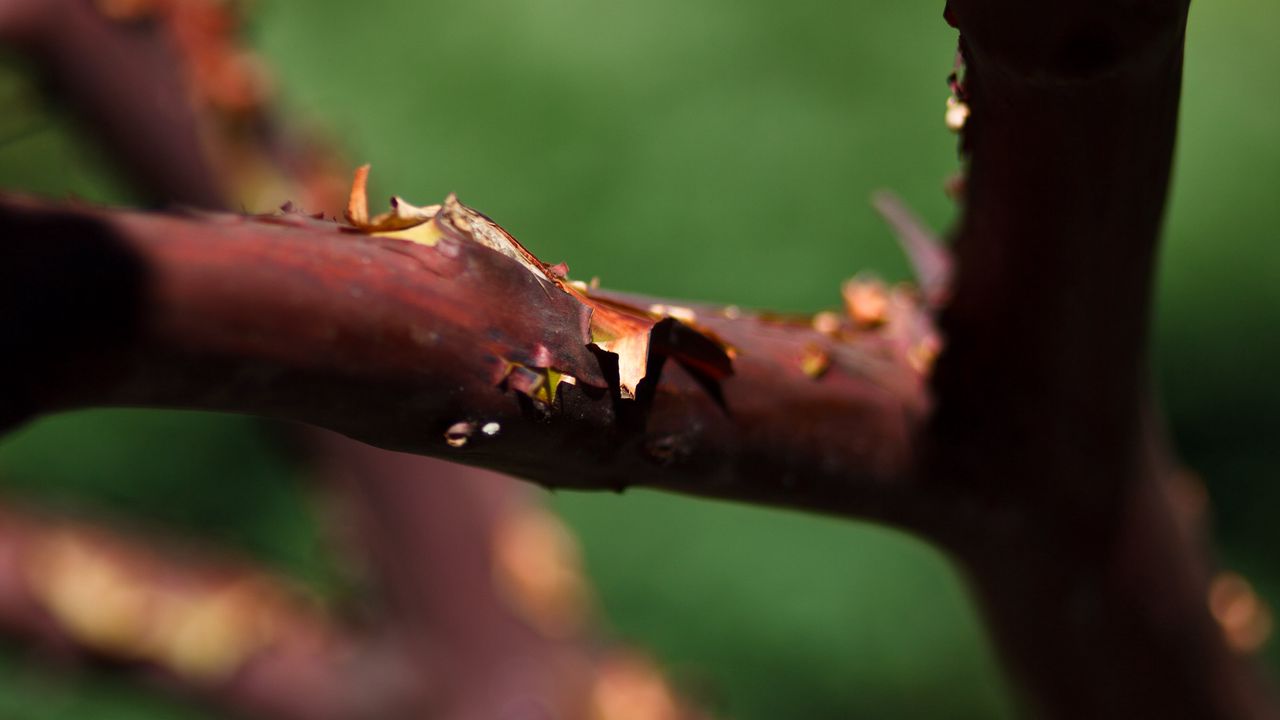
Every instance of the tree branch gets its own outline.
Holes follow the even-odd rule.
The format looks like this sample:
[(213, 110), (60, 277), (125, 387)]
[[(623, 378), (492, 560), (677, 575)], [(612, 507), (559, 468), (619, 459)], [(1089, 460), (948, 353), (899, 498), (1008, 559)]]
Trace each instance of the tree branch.
[[(226, 216), (193, 218), (62, 208), (11, 198), (3, 200), (5, 317), (11, 344), (3, 353), (10, 422), (38, 412), (96, 405), (164, 406), (245, 412), (318, 424), (376, 445), (491, 467), (550, 486), (618, 490), (642, 484), (690, 493), (899, 520), (920, 506), (909, 482), (913, 434), (926, 409), (920, 367), (932, 338), (926, 322), (903, 293), (886, 299), (886, 321), (872, 329), (839, 321), (820, 332), (808, 324), (725, 310), (699, 309), (697, 323), (736, 351), (731, 376), (717, 382), (693, 364), (665, 361), (706, 345), (706, 336), (655, 312), (645, 379), (634, 401), (620, 397), (617, 357), (589, 346), (590, 307), (512, 260), (462, 235), (442, 238), (435, 247), (348, 232), (295, 215), (265, 222)], [(548, 391), (549, 371), (575, 378)], [(462, 441), (448, 436), (452, 427), (466, 431)]]
[(10, 507), (0, 508), (0, 629), (56, 656), (102, 660), (124, 667), (166, 687), (247, 716), (291, 720), (344, 720), (352, 718), (400, 716), (427, 684), (408, 675), (409, 665), (387, 644), (378, 645), (338, 627), (291, 586), (240, 563), (195, 552), (176, 553), (170, 544), (163, 555), (141, 539), (79, 521), (48, 519)]
[(601, 642), (594, 619), (590, 587), (582, 574), (575, 542), (565, 527), (514, 481), (480, 470), (377, 449), (327, 432), (313, 432), (310, 438), (320, 473), (339, 489), (352, 516), (352, 525), (376, 575), (375, 594), (381, 601), (383, 621), (399, 647), (432, 677), (448, 679), (433, 686), (433, 701), (419, 710), (435, 718), (488, 718), (504, 716), (514, 707), (539, 708), (550, 717), (612, 718), (619, 707), (653, 720), (692, 720), (702, 715), (679, 699), (655, 667), (636, 652)]
[(119, 161), (137, 188), (153, 193), (151, 199), (176, 200), (193, 207), (220, 208), (226, 195), (207, 153), (181, 64), (173, 62), (175, 49), (171, 35), (148, 31), (145, 22), (133, 21), (135, 28), (107, 16), (92, 0), (0, 0), (0, 41), (25, 53), (46, 82), (82, 117), (94, 119), (85, 125)]
[[(360, 235), (294, 216), (264, 222), (213, 216), (181, 218), (53, 207), (14, 199), (0, 201), (0, 222), (16, 240), (2, 250), (0, 322), (17, 329), (0, 349), (0, 406), (11, 423), (40, 412), (98, 404), (160, 405), (250, 412), (319, 424), (375, 444), (497, 468), (555, 487), (619, 489), (639, 485), (872, 518), (919, 530), (953, 553), (970, 574), (1010, 669), (1039, 714), (1049, 717), (1273, 717), (1276, 709), (1251, 663), (1230, 649), (1208, 609), (1212, 568), (1182, 509), (1171, 507), (1170, 459), (1149, 402), (1146, 345), (1151, 278), (1174, 141), (1186, 1), (1031, 4), (1010, 0), (952, 0), (947, 16), (960, 28), (967, 75), (956, 87), (969, 114), (962, 141), (970, 165), (951, 298), (941, 322), (949, 342), (927, 397), (923, 383), (939, 341), (913, 296), (857, 282), (847, 290), (848, 318), (823, 315), (803, 322), (575, 290), (518, 252), (496, 253), (476, 233), (444, 233), (428, 246), (364, 233), (396, 230), (359, 215)], [(654, 325), (643, 355), (607, 351), (596, 339), (591, 323), (619, 301)], [(706, 371), (689, 346), (710, 343), (733, 350), (732, 374)], [(925, 277), (947, 277), (952, 270), (917, 253)], [(400, 205), (384, 222), (399, 223), (420, 209)], [(947, 296), (926, 287), (931, 302)]]
[[(590, 587), (577, 566), (572, 535), (523, 486), (485, 472), (431, 459), (394, 454), (316, 431), (317, 472), (334, 481), (344, 500), (331, 509), (359, 515), (361, 532), (342, 539), (361, 547), (359, 565), (372, 565), (375, 588), (363, 599), (377, 604), (373, 633), (399, 662), (374, 665), (374, 677), (331, 678), (319, 694), (283, 681), (272, 686), (282, 696), (257, 698), (257, 708), (279, 708), (293, 704), (313, 717), (367, 717), (374, 707), (380, 716), (489, 717), (542, 707), (559, 717), (613, 717), (622, 712), (663, 720), (697, 717), (693, 708), (677, 697), (656, 666), (637, 651), (603, 642), (590, 611)], [(99, 3), (96, 27), (101, 33), (162, 35), (159, 44), (177, 52), (170, 62), (147, 65), (159, 82), (135, 75), (128, 82), (172, 89), (165, 81), (181, 68), (189, 98), (165, 96), (165, 104), (193, 103), (197, 113), (157, 119), (143, 106), (102, 107), (83, 97), (70, 98), (92, 126), (102, 114), (129, 116), (142, 132), (179, 133), (190, 128), (165, 125), (195, 121), (211, 163), (167, 153), (165, 142), (151, 149), (171, 171), (185, 176), (217, 170), (222, 186), (240, 200), (227, 206), (270, 207), (286, 197), (306, 208), (340, 212), (347, 194), (331, 149), (278, 122), (261, 80), (262, 64), (238, 42), (239, 19), (233, 7), (220, 0), (158, 0), (140, 3)], [(92, 33), (59, 34), (48, 23), (25, 37), (47, 34), (37, 45), (58, 45), (89, 66), (95, 56)], [(196, 205), (184, 185), (171, 185), (155, 174), (133, 176), (155, 199)], [(240, 693), (233, 683), (229, 697), (205, 693), (207, 700), (234, 708)], [(128, 166), (138, 148), (109, 143), (108, 147)], [(83, 83), (62, 84), (62, 92), (82, 92)], [(331, 702), (339, 695), (362, 699), (362, 704)]]
[(344, 613), (328, 613), (289, 584), (243, 562), (151, 534), (130, 533), (81, 520), (45, 516), (13, 505), (0, 505), (0, 632), (57, 659), (105, 663), (181, 696), (247, 717), (283, 720), (354, 720), (391, 717), (490, 718), (514, 707), (539, 707), (563, 718), (609, 718), (621, 706), (658, 720), (692, 720), (703, 716), (676, 694), (656, 666), (639, 652), (610, 643), (599, 635), (591, 595), (569, 531), (516, 482), (477, 469), (381, 450), (326, 432), (309, 432), (315, 472), (339, 493), (338, 538), (358, 547), (360, 570), (367, 564), (374, 577), (357, 603), (356, 622), (341, 623)]
[(1147, 329), (1155, 254), (1168, 183), (1177, 116), (1186, 2), (1024, 4), (1008, 0), (951, 0), (947, 15), (960, 30), (966, 75), (959, 89), (971, 112), (962, 136), (969, 163), (964, 214), (956, 244), (958, 277), (941, 325), (948, 342), (933, 384), (938, 410), (930, 429), (930, 480), (967, 496), (978, 522), (960, 523), (943, 540), (969, 569), (1011, 673), (1044, 717), (1272, 717), (1276, 711), (1251, 664), (1228, 649), (1206, 606), (1210, 569), (1170, 509), (1160, 429), (1148, 411)]

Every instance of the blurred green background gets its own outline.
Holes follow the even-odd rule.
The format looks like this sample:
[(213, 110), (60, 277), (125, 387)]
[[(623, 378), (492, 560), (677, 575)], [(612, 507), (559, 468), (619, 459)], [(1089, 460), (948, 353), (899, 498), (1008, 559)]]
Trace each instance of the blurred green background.
[[(498, 220), (545, 260), (570, 262), (575, 277), (600, 276), (609, 287), (803, 312), (836, 304), (839, 282), (858, 269), (904, 278), (906, 265), (866, 201), (876, 187), (894, 188), (938, 228), (954, 214), (940, 187), (956, 164), (954, 138), (943, 129), (942, 112), (955, 41), (937, 2), (706, 0), (474, 0), (462, 4), (403, 0), (260, 0), (252, 5), (252, 40), (272, 64), (289, 111), (322, 124), (358, 159), (374, 163), (373, 194), (430, 203), (451, 190)], [(860, 524), (637, 492), (624, 495), (557, 495), (549, 500), (581, 534), (591, 572), (616, 632), (649, 649), (721, 715), (738, 718), (999, 718), (1014, 714), (1007, 692), (959, 579), (940, 555), (910, 537)], [(1165, 404), (1181, 452), (1209, 484), (1217, 531), (1227, 564), (1245, 572), (1273, 602), (1280, 599), (1277, 439), (1280, 383), (1273, 381), (1280, 300), (1280, 141), (1280, 92), (1280, 4), (1270, 0), (1218, 0), (1193, 6), (1178, 161), (1160, 284), (1155, 354)], [(335, 586), (303, 478), (249, 419), (138, 411), (103, 411), (48, 418), (0, 443), (0, 493), (57, 507), (172, 527), (244, 550), (328, 593)], [(60, 110), (38, 100), (18, 70), (0, 76), (0, 187), (128, 203), (130, 192)], [(0, 718), (207, 718), (201, 712), (104, 677), (33, 667), (11, 646), (0, 651)]]

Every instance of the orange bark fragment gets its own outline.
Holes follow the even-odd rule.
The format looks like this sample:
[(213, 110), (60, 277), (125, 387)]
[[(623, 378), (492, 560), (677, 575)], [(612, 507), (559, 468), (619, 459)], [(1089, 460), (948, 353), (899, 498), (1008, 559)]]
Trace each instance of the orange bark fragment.
[[(672, 357), (717, 381), (732, 374), (732, 350), (712, 333), (695, 325), (695, 314), (687, 308), (665, 305), (643, 308), (590, 295), (590, 286), (569, 280), (565, 264), (549, 265), (540, 260), (491, 219), (464, 205), (451, 193), (442, 204), (418, 208), (398, 198), (392, 198), (392, 211), (369, 218), (367, 188), (369, 164), (356, 169), (345, 218), (355, 229), (364, 233), (409, 240), (430, 245), (446, 235), (478, 243), (519, 263), (542, 282), (572, 296), (591, 310), (590, 336), (584, 341), (618, 357), (619, 393), (623, 398), (634, 399), (650, 365), (651, 354), (660, 347), (663, 357)], [(697, 341), (679, 332), (671, 332), (658, 347), (653, 341), (654, 328), (666, 321), (674, 322), (702, 339)], [(554, 386), (545, 389), (545, 400), (554, 399)], [(525, 394), (537, 393), (538, 388), (528, 387)], [(536, 370), (555, 370), (548, 366)]]

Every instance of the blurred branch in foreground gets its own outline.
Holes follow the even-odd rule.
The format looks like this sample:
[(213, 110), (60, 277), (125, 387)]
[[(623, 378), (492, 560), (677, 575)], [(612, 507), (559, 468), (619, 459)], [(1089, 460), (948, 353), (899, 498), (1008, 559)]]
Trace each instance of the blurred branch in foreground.
[(341, 628), (294, 587), (245, 563), (192, 550), (181, 552), (156, 536), (130, 536), (82, 521), (49, 518), (7, 506), (0, 509), (0, 627), (7, 634), (60, 657), (92, 659), (126, 667), (143, 678), (226, 709), (256, 717), (310, 720), (398, 716), (410, 690), (408, 666), (393, 651)]
[(368, 555), (385, 630), (432, 679), (438, 699), (431, 716), (453, 718), (558, 717), (588, 720), (693, 720), (704, 716), (679, 698), (656, 667), (640, 653), (600, 639), (591, 589), (582, 572), (576, 540), (553, 514), (538, 505), (530, 492), (495, 474), (404, 454), (386, 452), (331, 433), (315, 432), (310, 435), (320, 471), (348, 500), (340, 505), (352, 515), (355, 542)]
[(460, 467), (441, 475), (442, 463), (381, 451), (332, 435), (316, 433), (317, 471), (339, 487), (357, 529), (349, 536), (372, 557), (373, 599), (359, 601), (381, 610), (348, 628), (288, 583), (239, 561), (192, 549), (181, 551), (156, 534), (127, 534), (88, 522), (40, 515), (11, 506), (0, 508), (0, 630), (54, 657), (107, 662), (178, 694), (250, 717), (314, 720), (415, 717), (490, 718), (532, 712), (586, 720), (690, 720), (701, 716), (680, 700), (655, 666), (642, 655), (594, 638), (591, 593), (578, 565), (575, 542), (558, 520), (503, 478)]

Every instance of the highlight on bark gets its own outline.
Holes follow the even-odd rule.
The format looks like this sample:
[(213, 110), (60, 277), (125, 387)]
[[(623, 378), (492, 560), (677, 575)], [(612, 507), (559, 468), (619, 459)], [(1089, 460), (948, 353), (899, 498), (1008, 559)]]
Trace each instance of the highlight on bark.
[[(396, 196), (391, 199), (391, 211), (369, 218), (366, 189), (369, 165), (357, 169), (345, 219), (356, 229), (367, 234), (400, 239), (432, 247), (446, 237), (480, 244), (519, 263), (544, 286), (569, 295), (585, 307), (589, 320), (583, 343), (617, 357), (618, 390), (623, 399), (634, 400), (639, 387), (652, 368), (667, 356), (716, 383), (732, 374), (733, 349), (707, 329), (698, 327), (693, 312), (667, 309), (664, 305), (636, 306), (620, 301), (593, 297), (587, 283), (568, 280), (568, 267), (562, 264), (552, 266), (542, 262), (493, 221), (459, 202), (452, 194), (441, 203), (419, 208)], [(556, 366), (556, 359), (547, 355), (547, 364), (533, 367), (512, 361), (498, 382), (506, 381), (511, 372), (532, 370), (534, 376), (513, 380), (513, 387), (542, 403), (553, 402), (560, 383), (576, 384), (581, 379), (567, 372), (567, 365)], [(662, 335), (672, 340), (657, 346), (652, 337), (660, 323)], [(604, 389), (603, 377), (580, 378), (589, 385)]]
[[(739, 349), (699, 321), (699, 310), (682, 305), (632, 302), (627, 297), (601, 292), (596, 278), (590, 283), (569, 279), (567, 264), (549, 265), (538, 258), (491, 219), (462, 204), (453, 194), (436, 204), (418, 206), (396, 195), (389, 200), (390, 209), (375, 216), (369, 213), (367, 192), (370, 165), (357, 167), (344, 216), (350, 229), (365, 235), (397, 239), (448, 252), (438, 244), (445, 239), (474, 243), (494, 251), (524, 267), (547, 292), (562, 292), (581, 304), (588, 318), (582, 344), (616, 357), (618, 397), (635, 401), (642, 382), (669, 358), (711, 385), (731, 377)], [(846, 314), (820, 313), (810, 322), (822, 335), (837, 341), (874, 331), (922, 377), (926, 377), (942, 343), (934, 328), (929, 308), (944, 301), (951, 273), (948, 251), (897, 199), (886, 193), (877, 196), (875, 202), (897, 232), (920, 281), (919, 289), (902, 283), (892, 288), (866, 273), (849, 281), (843, 289)], [(602, 374), (575, 375), (567, 362), (557, 360), (552, 349), (542, 346), (534, 354), (532, 364), (504, 358), (494, 382), (515, 389), (545, 408), (553, 407), (560, 385), (584, 384), (603, 390), (606, 386)], [(802, 373), (817, 380), (840, 359), (849, 369), (866, 369), (869, 359), (812, 341), (799, 348), (796, 362)], [(477, 428), (472, 422), (461, 421), (451, 426), (445, 436), (451, 446), (464, 447)], [(740, 320), (743, 311), (736, 307), (713, 309), (715, 316)]]

